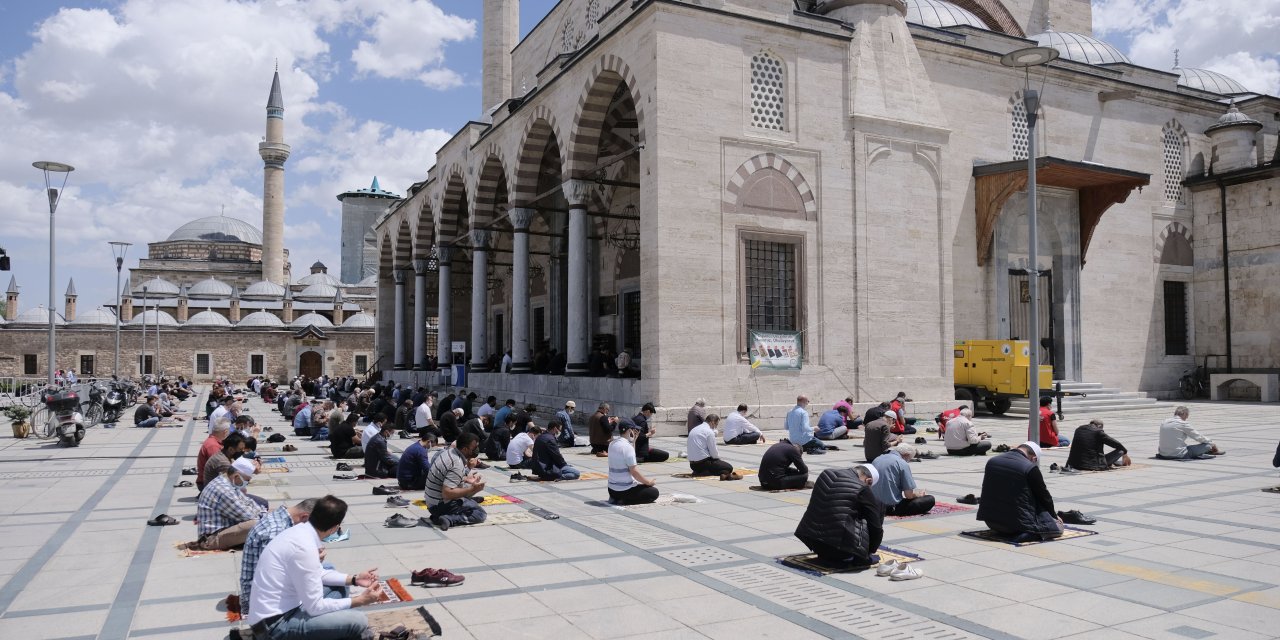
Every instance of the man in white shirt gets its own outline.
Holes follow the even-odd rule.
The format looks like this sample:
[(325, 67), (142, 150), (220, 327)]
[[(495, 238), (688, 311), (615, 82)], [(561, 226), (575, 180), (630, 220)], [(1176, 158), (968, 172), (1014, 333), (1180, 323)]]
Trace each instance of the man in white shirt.
[(496, 396), (487, 396), (486, 401), (477, 408), (475, 412), (477, 417), (483, 418), (487, 416), (493, 416), (497, 411), (496, 406), (497, 400)]
[[(1158, 457), (1169, 459), (1188, 459), (1203, 458), (1224, 453), (1208, 438), (1199, 433), (1187, 420), (1189, 416), (1189, 409), (1183, 405), (1175, 409), (1174, 415), (1164, 421), (1160, 427), (1159, 434)], [(1186, 445), (1187, 439), (1194, 440), (1197, 444)]]
[(415, 411), (414, 423), (416, 429), (420, 431), (425, 428), (434, 426), (432, 411), (432, 407), (434, 404), (434, 396), (428, 395)]
[(608, 449), (608, 476), (607, 487), (610, 503), (618, 505), (629, 505), (653, 503), (659, 496), (659, 490), (654, 487), (655, 481), (643, 475), (638, 468), (634, 443), (640, 432), (640, 428), (633, 422), (618, 422), (618, 428), (622, 434), (612, 436)]
[(726, 417), (723, 432), (724, 443), (728, 445), (741, 445), (761, 443), (767, 443), (761, 431), (747, 419), (748, 408), (747, 404), (739, 404), (736, 411)]
[(959, 410), (959, 415), (947, 421), (944, 427), (944, 443), (949, 455), (964, 456), (985, 456), (991, 448), (991, 444), (987, 439), (987, 434), (977, 431), (971, 420), (973, 416), (972, 409), (965, 407)]
[(386, 415), (379, 413), (373, 416), (367, 426), (363, 430), (361, 436), (361, 448), (364, 450), (373, 437), (380, 434), (382, 426), (386, 421)]
[(733, 465), (719, 459), (716, 444), (715, 429), (721, 420), (717, 414), (709, 414), (704, 421), (688, 433), (687, 454), (690, 466), (694, 476), (708, 476), (719, 475), (722, 480), (739, 479), (734, 477)]
[(226, 417), (230, 411), (231, 405), (236, 401), (230, 393), (222, 397), (220, 405), (209, 414), (207, 433), (212, 433), (214, 426), (218, 420)]
[(512, 469), (532, 469), (532, 449), (535, 437), (542, 432), (536, 425), (532, 427), (533, 432), (527, 428), (513, 437), (506, 449), (506, 459), (508, 466)]
[(512, 364), (512, 360), (511, 351), (509, 350), (505, 352), (505, 353), (501, 361), (500, 368), (500, 373), (510, 373)]
[[(330, 494), (317, 501), (308, 521), (288, 528), (273, 539), (262, 552), (254, 572), (248, 621), (257, 636), (278, 640), (289, 638), (360, 638), (369, 630), (367, 617), (353, 608), (377, 603), (384, 596), (375, 568), (352, 576), (322, 567), (323, 548), (320, 541), (338, 530), (347, 512), (346, 503)], [(345, 587), (349, 585), (365, 587), (365, 591), (354, 597), (346, 597)]]

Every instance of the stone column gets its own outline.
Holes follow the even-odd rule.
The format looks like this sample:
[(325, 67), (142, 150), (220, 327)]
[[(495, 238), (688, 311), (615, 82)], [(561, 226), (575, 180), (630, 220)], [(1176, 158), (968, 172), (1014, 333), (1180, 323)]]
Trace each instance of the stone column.
[(484, 372), (488, 370), (487, 356), (488, 274), (488, 245), (491, 238), (491, 232), (484, 230), (471, 231), (472, 251), (471, 337), (471, 371)]
[(568, 220), (568, 273), (566, 294), (567, 298), (566, 375), (584, 375), (588, 374), (589, 338), (587, 252), (588, 219), (587, 204), (594, 184), (587, 181), (574, 179), (564, 182), (563, 189), (569, 207)]
[(412, 365), (415, 370), (425, 370), (426, 360), (426, 280), (428, 272), (428, 260), (419, 259), (412, 262), (415, 275), (415, 289), (413, 339), (413, 358)]
[(529, 228), (536, 210), (531, 208), (512, 208), (507, 214), (513, 228), (512, 307), (511, 311), (512, 323), (512, 373), (527, 373), (531, 371), (530, 329), (529, 325), (530, 303), (529, 258)]
[(550, 250), (547, 293), (548, 297), (547, 314), (548, 339), (550, 346), (564, 354), (565, 348), (564, 321), (563, 317), (564, 307), (564, 295), (563, 276), (565, 269), (564, 250), (567, 243), (565, 238), (556, 236), (549, 239), (549, 250)]
[(394, 309), (393, 360), (394, 368), (398, 370), (407, 368), (405, 357), (404, 331), (405, 315), (405, 274), (403, 269), (394, 269), (393, 274), (395, 286)]
[(450, 329), (451, 325), (451, 247), (446, 244), (439, 244), (437, 248), (438, 270), (437, 347), (438, 366), (443, 370), (448, 370), (452, 362)]

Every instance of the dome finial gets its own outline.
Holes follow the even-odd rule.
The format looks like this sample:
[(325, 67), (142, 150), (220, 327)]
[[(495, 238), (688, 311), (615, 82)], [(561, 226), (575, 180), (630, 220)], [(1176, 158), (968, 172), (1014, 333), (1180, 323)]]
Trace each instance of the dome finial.
[(1044, 28), (1045, 32), (1053, 31), (1050, 10), (1046, 6), (1044, 13)]
[(1180, 49), (1174, 49), (1174, 69), (1180, 68)]

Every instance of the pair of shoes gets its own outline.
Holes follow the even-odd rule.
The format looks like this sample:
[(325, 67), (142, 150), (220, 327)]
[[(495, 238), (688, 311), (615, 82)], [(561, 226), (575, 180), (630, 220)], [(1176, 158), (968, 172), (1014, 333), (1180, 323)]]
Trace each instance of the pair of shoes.
[(722, 481), (730, 481), (741, 480), (742, 476), (734, 471), (729, 473), (721, 474), (719, 479)]
[(411, 571), (411, 585), (434, 586), (452, 586), (463, 583), (466, 577), (454, 574), (445, 569), (438, 569), (429, 568), (418, 571)]
[(282, 451), (287, 452), (297, 452), (297, 447), (291, 444), (287, 444), (282, 447)]
[(891, 560), (881, 563), (876, 569), (876, 576), (881, 577), (887, 577), (900, 566), (897, 560)]
[(820, 447), (809, 447), (804, 449), (803, 453), (809, 455), (824, 455), (826, 452), (825, 447), (818, 446)]
[(1059, 471), (1061, 474), (1072, 475), (1080, 473), (1080, 471), (1067, 465), (1063, 465)]
[(1006, 444), (1002, 443), (994, 447), (994, 451), (999, 453), (1008, 452), (1011, 448)]
[(914, 568), (910, 563), (902, 563), (892, 560), (887, 563), (881, 564), (877, 569), (875, 574), (879, 577), (888, 577), (892, 581), (904, 581), (917, 579), (923, 577), (923, 573), (919, 570)]
[(441, 531), (446, 531), (451, 527), (451, 523), (445, 516), (434, 516), (430, 518), (430, 523)]
[(1096, 524), (1096, 519), (1086, 515), (1077, 510), (1064, 511), (1058, 511), (1057, 514), (1065, 524), (1090, 525)]
[(341, 462), (337, 464), (336, 469), (338, 471), (352, 471), (353, 469), (349, 464)]
[(396, 495), (388, 498), (385, 504), (386, 507), (391, 508), (398, 508), (407, 507), (411, 504), (409, 500), (401, 496)]
[(1049, 468), (1050, 472), (1055, 472), (1059, 470), (1059, 465), (1056, 463), (1052, 463)]
[(510, 477), (510, 482), (518, 482), (527, 481), (528, 479), (527, 477), (518, 472), (515, 472)]
[(333, 477), (334, 479), (343, 480), (353, 480), (357, 478), (352, 475), (346, 474), (334, 474)]
[(273, 427), (267, 426), (262, 429), (263, 432), (270, 433), (274, 431)]
[(927, 442), (926, 438), (919, 436), (915, 438), (914, 443), (917, 444), (927, 444)]
[(197, 470), (193, 467), (189, 468), (185, 468), (181, 471), (181, 475), (197, 475)]
[(402, 514), (397, 513), (384, 520), (384, 525), (389, 528), (412, 528), (418, 526), (418, 521)]
[(939, 432), (938, 428), (934, 427), (929, 427), (927, 428), (926, 429), (926, 433), (937, 433)]
[(956, 499), (957, 503), (963, 504), (974, 505), (978, 504), (980, 499), (971, 493)]
[(398, 495), (401, 491), (397, 488), (384, 485), (374, 486), (372, 490), (372, 495)]
[(918, 454), (916, 458), (927, 460), (937, 459), (939, 456), (935, 453), (928, 451)]
[(172, 486), (175, 488), (183, 488), (195, 486), (191, 482), (186, 480), (183, 480)]
[(147, 524), (151, 526), (166, 526), (179, 524), (177, 520), (166, 514), (159, 514), (154, 518), (147, 521)]
[(409, 640), (412, 636), (410, 630), (401, 624), (395, 627), (390, 630), (379, 633), (377, 640)]

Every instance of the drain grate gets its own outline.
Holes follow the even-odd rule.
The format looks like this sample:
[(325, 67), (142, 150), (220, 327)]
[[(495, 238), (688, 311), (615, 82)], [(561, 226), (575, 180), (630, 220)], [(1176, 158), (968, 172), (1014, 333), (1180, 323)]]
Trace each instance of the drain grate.
[(336, 465), (338, 461), (332, 460), (316, 460), (312, 461), (303, 461), (279, 463), (272, 463), (272, 464), (289, 468), (303, 468), (326, 467), (332, 467)]
[[(0, 473), (0, 480), (17, 479), (60, 478), (93, 477), (109, 476), (115, 473), (117, 469), (95, 469), (89, 470), (47, 471), (13, 472), (6, 472)], [(167, 474), (170, 469), (166, 468), (133, 468), (129, 470), (129, 475), (146, 474)]]
[(579, 522), (616, 539), (642, 549), (652, 549), (695, 544), (695, 541), (684, 536), (620, 515), (604, 515), (581, 518)]
[(743, 556), (715, 547), (706, 546), (685, 549), (657, 552), (658, 555), (686, 567), (694, 567), (740, 561), (745, 560)]

